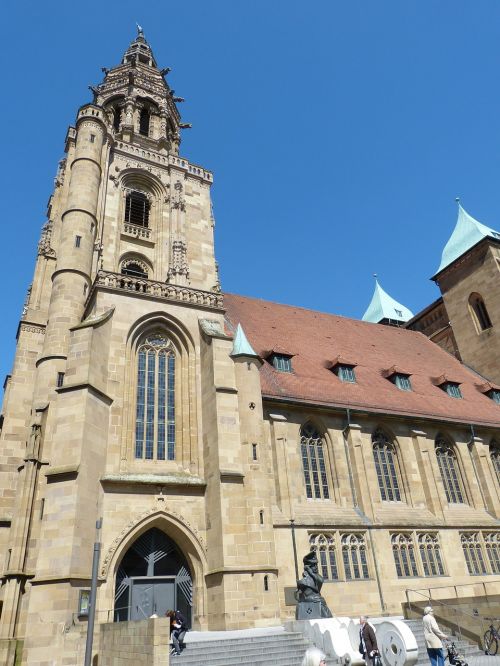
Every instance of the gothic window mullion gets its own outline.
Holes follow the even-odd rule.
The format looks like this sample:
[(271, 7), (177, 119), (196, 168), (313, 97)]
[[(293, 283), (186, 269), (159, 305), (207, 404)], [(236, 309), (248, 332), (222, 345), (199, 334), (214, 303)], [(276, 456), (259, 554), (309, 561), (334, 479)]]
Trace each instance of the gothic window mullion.
[(158, 396), (157, 403), (158, 407), (157, 424), (157, 460), (165, 460), (165, 425), (166, 391), (165, 387), (166, 381), (166, 356), (164, 351), (160, 351), (158, 358)]
[(170, 460), (175, 460), (175, 357), (169, 346), (168, 340), (159, 334), (148, 337), (138, 352), (137, 389), (135, 417), (135, 457), (144, 460), (165, 460), (166, 456)]

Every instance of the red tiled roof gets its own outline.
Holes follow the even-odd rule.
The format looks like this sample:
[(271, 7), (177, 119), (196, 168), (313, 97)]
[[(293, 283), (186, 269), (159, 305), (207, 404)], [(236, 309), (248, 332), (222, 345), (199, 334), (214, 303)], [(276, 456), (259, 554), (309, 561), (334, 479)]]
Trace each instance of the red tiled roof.
[[(500, 427), (500, 406), (478, 390), (479, 377), (422, 334), (406, 329), (386, 326), (233, 294), (224, 294), (224, 302), (227, 318), (234, 329), (239, 322), (255, 352), (261, 356), (269, 349), (293, 349), (292, 373), (279, 372), (265, 361), (261, 371), (261, 387), (264, 396), (303, 401), (310, 403), (359, 408), (378, 412), (419, 416)], [(356, 384), (341, 382), (329, 368), (327, 363), (339, 355), (344, 358), (356, 358)], [(402, 367), (411, 375), (412, 391), (402, 391), (383, 376), (383, 371), (392, 366)], [(441, 374), (460, 384), (463, 399), (450, 397), (432, 381)]]

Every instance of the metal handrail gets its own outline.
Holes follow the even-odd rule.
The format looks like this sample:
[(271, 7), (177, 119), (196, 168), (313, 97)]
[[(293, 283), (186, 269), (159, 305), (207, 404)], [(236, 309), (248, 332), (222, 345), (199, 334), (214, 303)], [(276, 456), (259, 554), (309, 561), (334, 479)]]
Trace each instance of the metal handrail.
[[(405, 593), (408, 607), (411, 612), (412, 608), (412, 603), (409, 597), (410, 592), (414, 593), (435, 604), (448, 608), (457, 615), (465, 616), (469, 618), (473, 618), (476, 622), (479, 620), (481, 624), (485, 621), (500, 621), (500, 618), (487, 618), (478, 614), (477, 615), (467, 612), (453, 604), (437, 599), (433, 599), (431, 593), (430, 595), (431, 590), (446, 588), (452, 586), (440, 586), (442, 587), (429, 588), (427, 594), (424, 594), (421, 590), (407, 589), (406, 588)], [(462, 626), (457, 617), (455, 623), (458, 629), (458, 635), (462, 641)], [(500, 581), (487, 581), (490, 582), (500, 582)], [(455, 594), (457, 594), (456, 589), (455, 590)], [(485, 595), (486, 593), (486, 586), (485, 589)]]

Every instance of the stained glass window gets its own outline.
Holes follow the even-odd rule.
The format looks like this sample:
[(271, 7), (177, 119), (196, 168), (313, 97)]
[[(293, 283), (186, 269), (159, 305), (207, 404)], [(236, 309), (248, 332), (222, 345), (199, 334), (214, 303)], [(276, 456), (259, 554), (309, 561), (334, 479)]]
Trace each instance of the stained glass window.
[(435, 449), (440, 471), (444, 486), (447, 500), (450, 503), (464, 503), (464, 492), (463, 485), (456, 455), (453, 446), (446, 440), (442, 437), (437, 436), (435, 444)]
[(301, 430), (301, 453), (306, 491), (307, 498), (329, 499), (330, 495), (328, 477), (326, 466), (326, 459), (325, 444), (322, 437), (312, 425), (308, 423)]
[(483, 555), (482, 547), (479, 533), (461, 533), (461, 541), (464, 554), (469, 574), (476, 575), (486, 574), (486, 567)]
[(366, 553), (366, 544), (363, 534), (343, 534), (341, 538), (342, 556), (344, 568), (344, 572), (346, 580), (361, 579), (365, 579), (369, 578), (368, 567)]
[(415, 557), (415, 550), (412, 535), (400, 533), (392, 535), (391, 540), (393, 553), (398, 577), (407, 577), (418, 576), (418, 572)]
[(136, 413), (135, 434), (135, 457), (140, 459), (175, 460), (175, 356), (170, 342), (162, 333), (148, 336), (139, 347), (138, 351)]
[(312, 534), (310, 537), (311, 550), (316, 551), (321, 575), (326, 580), (339, 580), (339, 573), (337, 563), (335, 540), (334, 535), (328, 533), (326, 534), (320, 533), (318, 534)]
[(439, 541), (436, 534), (423, 533), (418, 535), (419, 548), (424, 574), (426, 576), (440, 576), (444, 575), (444, 568), (441, 556)]
[(396, 453), (393, 445), (383, 431), (377, 430), (372, 436), (373, 452), (378, 482), (382, 500), (385, 501), (401, 501), (401, 495), (397, 471), (397, 466)]

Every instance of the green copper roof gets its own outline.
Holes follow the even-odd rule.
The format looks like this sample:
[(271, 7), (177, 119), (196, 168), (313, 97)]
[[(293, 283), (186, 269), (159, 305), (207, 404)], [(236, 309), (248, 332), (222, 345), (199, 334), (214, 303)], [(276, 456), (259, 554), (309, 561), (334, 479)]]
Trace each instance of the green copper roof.
[(258, 357), (248, 341), (242, 328), (240, 324), (238, 324), (233, 344), (233, 349), (230, 355), (233, 357), (240, 356), (249, 356)]
[(493, 237), (500, 241), (500, 233), (492, 229), (477, 221), (466, 212), (459, 203), (458, 206), (458, 216), (455, 228), (444, 248), (442, 255), (441, 262), (437, 272), (438, 273), (453, 262), (485, 237)]
[(413, 317), (413, 313), (407, 308), (395, 300), (384, 291), (376, 278), (374, 294), (371, 301), (362, 319), (369, 322), (378, 323), (385, 319), (396, 321), (405, 322)]

